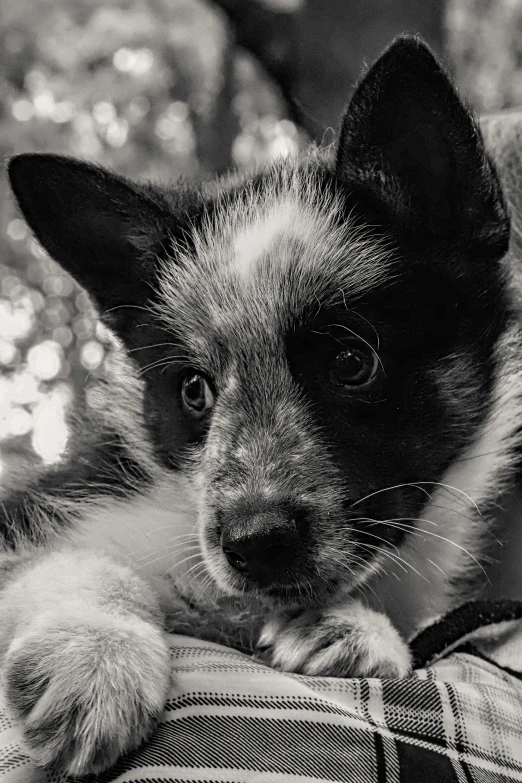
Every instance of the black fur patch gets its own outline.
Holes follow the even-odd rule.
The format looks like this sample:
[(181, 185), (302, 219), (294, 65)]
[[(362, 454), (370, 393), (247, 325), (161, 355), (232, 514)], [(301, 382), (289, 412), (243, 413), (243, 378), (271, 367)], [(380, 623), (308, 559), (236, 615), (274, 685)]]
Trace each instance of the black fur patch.
[[(373, 520), (418, 517), (426, 501), (426, 493), (417, 487), (403, 486), (391, 491), (380, 492), (384, 487), (439, 480), (454, 459), (471, 442), (488, 408), (494, 368), (492, 351), (504, 320), (486, 320), (484, 311), (474, 313), (463, 308), (457, 292), (426, 268), (425, 274), (410, 275), (406, 265), (403, 280), (379, 296), (376, 291), (370, 302), (359, 301), (353, 305), (322, 312), (314, 320), (301, 325), (288, 336), (287, 349), (291, 370), (312, 405), (313, 417), (345, 484), (347, 518), (354, 517), (353, 527), (365, 543), (376, 544), (375, 534), (397, 545), (405, 536), (404, 530), (375, 524)], [(354, 342), (355, 336), (377, 352), (381, 365), (375, 381), (362, 389), (342, 390), (331, 382), (329, 375), (337, 355)], [(438, 384), (439, 368), (446, 355), (461, 352), (468, 358), (466, 383), (473, 392), (473, 405), (445, 399)], [(490, 306), (497, 313), (502, 313), (503, 303), (502, 298)], [(361, 498), (373, 492), (379, 493), (363, 503)], [(371, 522), (358, 519), (366, 515)]]

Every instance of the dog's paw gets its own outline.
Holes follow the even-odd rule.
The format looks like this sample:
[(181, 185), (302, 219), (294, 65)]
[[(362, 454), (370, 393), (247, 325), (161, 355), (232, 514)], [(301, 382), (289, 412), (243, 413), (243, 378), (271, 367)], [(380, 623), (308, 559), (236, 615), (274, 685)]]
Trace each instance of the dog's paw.
[(320, 611), (309, 610), (292, 617), (283, 612), (272, 617), (265, 625), (261, 633), (256, 652), (256, 657), (278, 670), (314, 676), (399, 678), (407, 676), (411, 669), (411, 657), (408, 647), (386, 616), (369, 609), (358, 601)]
[(9, 650), (4, 663), (4, 687), (9, 709), (21, 727), (25, 744), (30, 755), (42, 766), (77, 776), (100, 772), (112, 766), (121, 755), (139, 746), (151, 732), (164, 706), (170, 681), (169, 651), (162, 632), (153, 625), (136, 618), (101, 615), (82, 622), (70, 622), (55, 618), (15, 639)]

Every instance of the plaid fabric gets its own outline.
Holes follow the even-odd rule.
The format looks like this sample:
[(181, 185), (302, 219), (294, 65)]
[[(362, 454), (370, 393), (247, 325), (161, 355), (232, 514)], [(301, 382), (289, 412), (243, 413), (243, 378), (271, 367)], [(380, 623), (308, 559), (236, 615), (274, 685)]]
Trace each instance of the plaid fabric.
[[(312, 678), (275, 672), (232, 650), (196, 640), (172, 636), (172, 665), (176, 682), (155, 735), (145, 747), (120, 762), (112, 772), (99, 777), (98, 783), (180, 783), (194, 780), (203, 783), (261, 783), (347, 781), (358, 783), (453, 783), (498, 783), (522, 780), (522, 681), (493, 663), (466, 652), (456, 652), (429, 667), (416, 671), (410, 680)], [(0, 705), (0, 780), (9, 783), (62, 783), (34, 767), (21, 747), (17, 733)]]

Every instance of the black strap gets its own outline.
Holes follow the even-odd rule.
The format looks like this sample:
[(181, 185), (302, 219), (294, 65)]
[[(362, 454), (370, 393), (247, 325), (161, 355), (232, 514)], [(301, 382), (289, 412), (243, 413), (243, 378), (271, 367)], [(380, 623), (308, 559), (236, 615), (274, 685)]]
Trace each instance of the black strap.
[(427, 665), (435, 658), (441, 656), (445, 649), (456, 644), (459, 640), (482, 627), (506, 621), (511, 621), (522, 618), (522, 601), (508, 600), (503, 599), (494, 601), (473, 601), (462, 605), (419, 632), (410, 643), (410, 648), (412, 652), (414, 668), (421, 668)]

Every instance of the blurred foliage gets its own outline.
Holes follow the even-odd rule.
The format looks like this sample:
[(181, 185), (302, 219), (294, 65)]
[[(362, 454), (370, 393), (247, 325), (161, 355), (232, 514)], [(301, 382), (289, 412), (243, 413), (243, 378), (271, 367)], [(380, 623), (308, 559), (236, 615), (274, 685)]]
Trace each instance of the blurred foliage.
[(447, 39), (446, 44), (448, 55), (461, 91), (478, 112), (490, 112), (522, 105), (522, 0), (448, 0), (446, 14)]
[[(167, 181), (222, 170), (231, 163), (244, 166), (294, 151), (301, 137), (294, 124), (286, 119), (277, 93), (246, 54), (234, 48), (224, 19), (213, 6), (197, 0), (130, 0), (108, 3), (97, 0), (2, 0), (0, 7), (0, 152), (3, 156), (24, 151), (53, 151), (96, 160), (126, 175)], [(88, 379), (103, 371), (103, 358), (107, 347), (88, 297), (38, 246), (17, 213), (4, 176), (0, 181), (0, 468), (5, 484), (11, 468), (59, 461), (67, 440), (66, 418), (69, 408), (83, 406)]]

